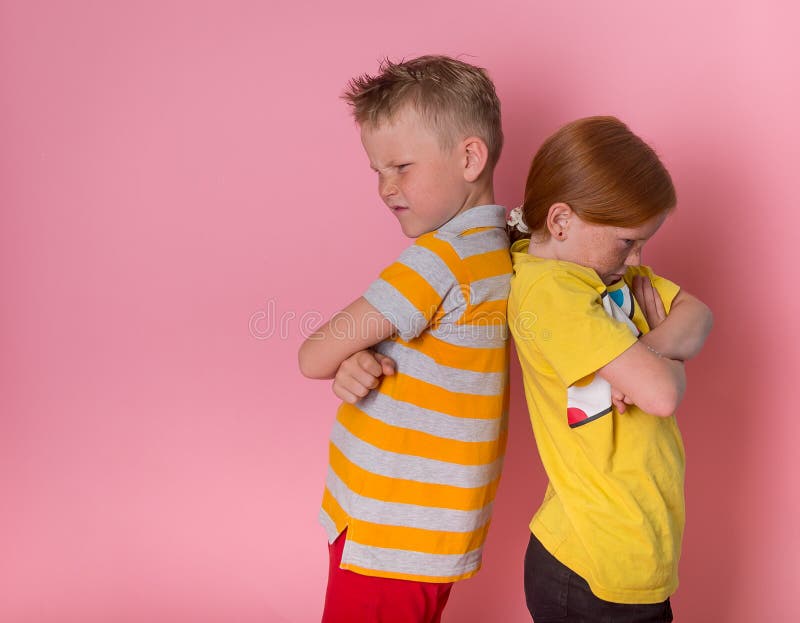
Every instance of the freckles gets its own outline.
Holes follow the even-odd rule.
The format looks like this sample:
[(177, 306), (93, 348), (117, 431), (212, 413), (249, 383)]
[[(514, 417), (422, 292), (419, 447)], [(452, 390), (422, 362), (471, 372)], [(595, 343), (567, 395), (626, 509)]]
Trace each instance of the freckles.
[(579, 263), (586, 266), (591, 267), (601, 272), (617, 268), (623, 264), (624, 258), (620, 258), (619, 254), (615, 251), (610, 249), (599, 247), (593, 248), (585, 248), (581, 250)]

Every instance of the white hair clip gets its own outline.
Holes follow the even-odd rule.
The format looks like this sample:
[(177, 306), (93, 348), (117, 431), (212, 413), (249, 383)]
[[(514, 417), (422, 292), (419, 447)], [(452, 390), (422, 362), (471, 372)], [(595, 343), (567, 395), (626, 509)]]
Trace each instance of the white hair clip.
[(523, 221), (522, 206), (517, 206), (511, 210), (507, 218), (507, 224), (511, 227), (513, 227), (525, 234), (531, 233), (529, 229)]

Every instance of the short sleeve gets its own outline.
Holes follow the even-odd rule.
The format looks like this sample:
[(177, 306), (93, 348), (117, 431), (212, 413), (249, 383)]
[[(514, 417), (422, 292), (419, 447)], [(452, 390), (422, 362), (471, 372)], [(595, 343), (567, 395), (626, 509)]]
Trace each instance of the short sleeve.
[(456, 284), (456, 279), (445, 261), (435, 250), (422, 245), (418, 242), (403, 251), (397, 260), (381, 272), (379, 278), (370, 285), (363, 296), (372, 305), (395, 326), (400, 337), (406, 341), (418, 336), (426, 329), (448, 293)]
[(535, 319), (530, 336), (546, 360), (565, 385), (569, 386), (601, 368), (630, 348), (637, 340), (627, 325), (612, 318), (604, 308), (601, 291), (580, 277), (565, 271), (553, 271), (532, 284), (523, 301), (522, 308), (530, 311)]

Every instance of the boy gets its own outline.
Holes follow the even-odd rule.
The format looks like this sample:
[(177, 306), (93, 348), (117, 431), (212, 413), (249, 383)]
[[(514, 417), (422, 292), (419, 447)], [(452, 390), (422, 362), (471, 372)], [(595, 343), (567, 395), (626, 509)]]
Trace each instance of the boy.
[(334, 378), (334, 392), (343, 399), (331, 437), (329, 468), (320, 516), (330, 544), (330, 567), (323, 622), (439, 622), (453, 582), (474, 575), (478, 570), (505, 449), (507, 396), (506, 305), (511, 269), (503, 207), (494, 205), (492, 174), (502, 147), (500, 107), (492, 82), (482, 69), (447, 57), (427, 56), (400, 63), (384, 62), (378, 76), (362, 76), (351, 81), (344, 97), (351, 105), (370, 164), (378, 178), (380, 196), (398, 220), (405, 235), (416, 240), (366, 291), (303, 344), (298, 357), (302, 373), (311, 378)]

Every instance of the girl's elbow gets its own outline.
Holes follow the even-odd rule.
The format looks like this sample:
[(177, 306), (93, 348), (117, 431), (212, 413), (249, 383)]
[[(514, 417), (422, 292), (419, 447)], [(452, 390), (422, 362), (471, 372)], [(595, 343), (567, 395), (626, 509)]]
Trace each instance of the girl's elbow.
[(671, 417), (677, 410), (680, 400), (676, 393), (673, 395), (663, 396), (656, 400), (647, 412), (658, 417)]
[(678, 380), (671, 380), (671, 382), (666, 383), (656, 396), (651, 408), (648, 412), (659, 417), (671, 417), (677, 410), (683, 397), (684, 389), (683, 383)]
[(701, 317), (701, 322), (699, 323), (702, 328), (702, 335), (704, 340), (710, 333), (714, 323), (714, 316), (712, 310), (705, 304), (701, 303), (703, 313)]
[(710, 333), (711, 329), (713, 328), (714, 322), (714, 315), (710, 308), (706, 307), (706, 325), (707, 329), (706, 334)]

